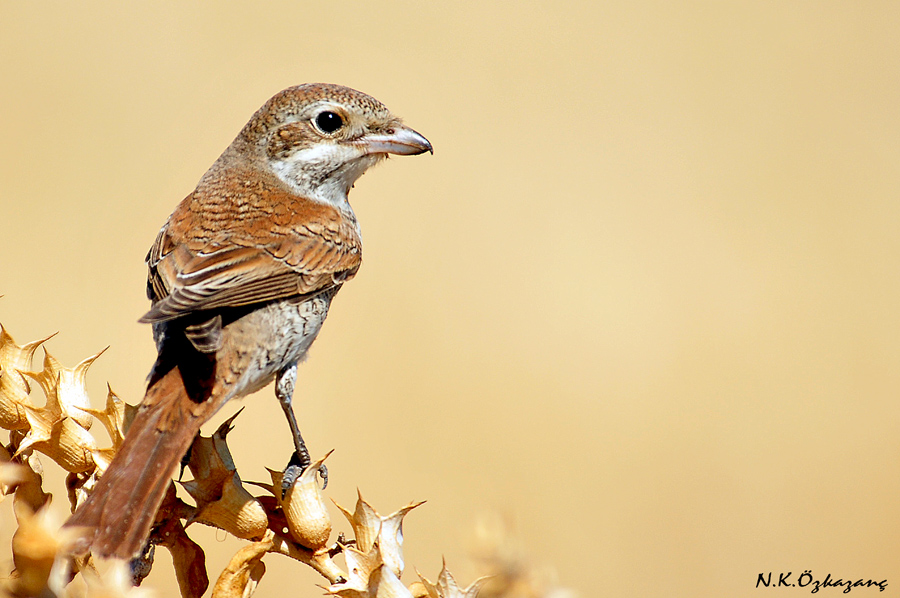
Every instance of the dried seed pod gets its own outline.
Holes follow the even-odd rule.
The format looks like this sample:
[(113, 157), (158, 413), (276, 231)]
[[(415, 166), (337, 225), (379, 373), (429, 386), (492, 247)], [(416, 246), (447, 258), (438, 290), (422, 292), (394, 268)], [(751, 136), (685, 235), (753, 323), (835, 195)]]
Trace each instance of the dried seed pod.
[(178, 517), (172, 514), (171, 508), (166, 508), (166, 502), (176, 502), (174, 486), (170, 485), (169, 491), (160, 511), (166, 510), (167, 514), (160, 523), (157, 519), (157, 526), (151, 536), (151, 541), (168, 549), (172, 557), (172, 561), (181, 595), (198, 598), (206, 592), (209, 582), (206, 567), (206, 557), (202, 547), (191, 539), (187, 534)]
[(31, 370), (34, 352), (41, 344), (53, 337), (55, 333), (43, 339), (19, 346), (9, 334), (0, 323), (0, 368), (17, 374), (6, 381), (26, 395), (31, 391), (27, 381), (17, 372)]
[(262, 540), (242, 548), (236, 553), (218, 579), (212, 591), (212, 598), (248, 598), (254, 593), (257, 586), (266, 569), (265, 565), (262, 561), (263, 556), (274, 546), (271, 532)]
[(382, 558), (385, 564), (397, 577), (401, 576), (404, 568), (402, 549), (403, 538), (402, 523), (405, 516), (413, 509), (421, 505), (424, 501), (412, 503), (392, 514), (382, 518), (381, 530), (379, 534), (379, 544), (382, 554)]
[(87, 358), (72, 368), (63, 367), (45, 348), (44, 355), (43, 370), (36, 372), (24, 372), (22, 373), (38, 382), (47, 398), (45, 409), (52, 420), (64, 416), (70, 417), (85, 429), (89, 429), (93, 423), (93, 416), (85, 410), (90, 409), (90, 400), (86, 392), (85, 383), (86, 374), (90, 366), (106, 349), (102, 350), (93, 356)]
[(428, 588), (420, 581), (417, 581), (410, 584), (409, 589), (414, 598), (433, 598), (429, 592)]
[[(221, 497), (215, 501), (202, 503), (198, 500), (198, 511), (191, 520), (217, 527), (241, 539), (256, 539), (263, 536), (268, 526), (268, 517), (261, 503), (244, 488), (236, 471), (229, 479), (225, 480), (221, 490)], [(193, 482), (181, 484), (189, 493), (196, 488)]]
[[(7, 460), (0, 463), (0, 498), (14, 492), (29, 482), (29, 479), (33, 473), (26, 466), (15, 463), (11, 463)], [(1, 446), (0, 452), (3, 452)]]
[(34, 513), (47, 504), (52, 499), (51, 494), (44, 492), (42, 488), (43, 480), (43, 469), (38, 456), (33, 454), (25, 458), (20, 458), (17, 463), (10, 462), (11, 456), (6, 449), (0, 447), (0, 498), (9, 493), (15, 493), (14, 503), (24, 502)]
[(128, 404), (117, 396), (108, 384), (108, 393), (105, 409), (98, 410), (86, 408), (82, 410), (98, 419), (105, 427), (112, 441), (114, 451), (118, 449), (124, 439), (125, 434), (139, 407)]
[(39, 346), (53, 336), (19, 346), (0, 324), (0, 427), (9, 430), (18, 430), (27, 429), (28, 425), (24, 410), (23, 405), (31, 405), (28, 396), (30, 392), (30, 385), (21, 372), (30, 370), (32, 366), (33, 355)]
[(381, 529), (381, 518), (375, 510), (362, 498), (361, 491), (358, 490), (358, 499), (353, 514), (339, 504), (335, 502), (335, 504), (348, 520), (353, 530), (357, 548), (366, 554), (375, 544)]
[(17, 385), (9, 381), (18, 375), (17, 371), (13, 372), (9, 366), (0, 369), (0, 428), (11, 430), (21, 430), (29, 428), (25, 412), (25, 406), (31, 406), (27, 393), (20, 393)]
[(72, 473), (79, 473), (93, 470), (96, 466), (93, 454), (98, 448), (92, 435), (72, 418), (64, 417), (55, 420), (49, 419), (44, 408), (27, 407), (26, 414), (31, 428), (19, 446), (16, 455), (20, 455), (31, 449), (40, 451), (51, 458), (64, 469)]
[(183, 484), (197, 504), (201, 510), (205, 505), (220, 499), (226, 484), (237, 473), (226, 442), (226, 438), (232, 418), (222, 424), (212, 436), (206, 437), (198, 435), (195, 439), (190, 450), (190, 460), (188, 466), (193, 476), (193, 481)]
[(376, 543), (366, 554), (352, 547), (346, 547), (344, 553), (349, 573), (348, 579), (344, 582), (339, 584), (334, 584), (328, 588), (328, 593), (346, 598), (372, 597), (377, 598), (414, 598), (412, 592), (402, 584), (398, 576), (383, 562), (381, 553)]
[(377, 546), (373, 546), (365, 553), (349, 545), (343, 551), (348, 571), (347, 579), (342, 583), (334, 584), (328, 588), (329, 593), (350, 598), (356, 598), (369, 595), (370, 579), (375, 571), (383, 566), (380, 553)]
[[(442, 565), (442, 569), (439, 575), (437, 585), (431, 582), (417, 571), (417, 573), (421, 581), (421, 587), (425, 589), (425, 594), (415, 593), (416, 598), (422, 597), (435, 598), (475, 598), (483, 585), (491, 578), (483, 577), (476, 580), (465, 589), (461, 589), (446, 566), (446, 560)], [(416, 587), (416, 591), (420, 593), (419, 584), (411, 584)]]
[(115, 448), (105, 448), (103, 449), (96, 449), (91, 451), (91, 456), (96, 466), (96, 470), (102, 473), (106, 471), (107, 468), (113, 459), (117, 451)]
[(182, 484), (197, 504), (197, 510), (191, 520), (218, 527), (242, 539), (256, 539), (262, 537), (268, 525), (268, 518), (262, 504), (244, 488), (227, 445), (226, 436), (231, 429), (231, 424), (239, 412), (224, 422), (211, 437), (198, 436), (191, 447), (189, 467), (193, 475), (193, 480)]
[(71, 530), (60, 530), (49, 509), (45, 507), (35, 512), (24, 502), (17, 502), (14, 507), (18, 527), (12, 538), (12, 556), (16, 569), (3, 589), (7, 590), (14, 596), (33, 596), (42, 595), (47, 588), (52, 575), (58, 581), (64, 572), (54, 565), (66, 565), (62, 560), (57, 561), (57, 555), (63, 553), (75, 535)]
[(294, 540), (306, 547), (316, 551), (327, 544), (332, 526), (325, 502), (317, 478), (319, 467), (331, 453), (329, 452), (325, 457), (310, 464), (281, 498), (283, 473), (269, 470), (272, 478), (272, 491), (279, 500), (287, 521), (290, 533)]
[(348, 520), (353, 528), (356, 541), (360, 550), (366, 552), (377, 543), (380, 549), (382, 560), (394, 573), (398, 577), (403, 574), (404, 564), (402, 554), (402, 544), (403, 540), (402, 523), (405, 516), (413, 509), (421, 505), (424, 501), (412, 503), (385, 517), (380, 516), (362, 497), (358, 491), (358, 500), (353, 514), (335, 503)]
[(369, 595), (378, 598), (413, 598), (412, 592), (407, 588), (387, 565), (381, 565), (373, 574), (370, 578), (369, 591)]

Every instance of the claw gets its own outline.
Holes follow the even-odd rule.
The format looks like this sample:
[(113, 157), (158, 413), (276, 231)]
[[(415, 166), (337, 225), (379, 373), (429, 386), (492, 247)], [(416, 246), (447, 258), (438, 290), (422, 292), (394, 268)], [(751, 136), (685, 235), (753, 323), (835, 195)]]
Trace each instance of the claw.
[(154, 563), (155, 549), (155, 544), (148, 542), (140, 555), (134, 558), (129, 562), (129, 566), (132, 577), (132, 582), (134, 586), (140, 586), (142, 581), (148, 576)]
[[(283, 471), (281, 494), (281, 498), (283, 499), (288, 489), (292, 487), (295, 482), (309, 466), (311, 461), (308, 455), (304, 456), (294, 452), (292, 454), (288, 464)], [(318, 474), (323, 483), (322, 489), (327, 488), (328, 478), (328, 471), (323, 462), (318, 468)]]
[(327, 488), (328, 482), (328, 470), (324, 463), (318, 467), (318, 473), (323, 482), (322, 489)]
[(281, 497), (283, 499), (288, 489), (292, 487), (295, 481), (301, 476), (303, 472), (310, 464), (310, 460), (308, 456), (304, 456), (294, 452), (291, 456), (288, 464), (284, 469), (282, 482)]

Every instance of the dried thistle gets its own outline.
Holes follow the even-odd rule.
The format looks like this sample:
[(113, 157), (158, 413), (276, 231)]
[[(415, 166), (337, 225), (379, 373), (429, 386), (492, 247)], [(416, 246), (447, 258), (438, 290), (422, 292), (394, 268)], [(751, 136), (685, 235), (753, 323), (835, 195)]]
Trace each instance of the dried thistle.
[(220, 528), (241, 539), (260, 539), (268, 528), (268, 517), (261, 503), (245, 489), (238, 474), (226, 442), (227, 433), (232, 429), (231, 425), (239, 412), (224, 422), (211, 437), (198, 436), (191, 447), (189, 466), (194, 479), (181, 484), (198, 505), (188, 523), (195, 521)]
[(317, 473), (324, 460), (332, 453), (328, 452), (325, 456), (309, 465), (282, 496), (283, 473), (269, 469), (272, 484), (255, 483), (271, 492), (284, 515), (291, 537), (302, 546), (314, 551), (325, 549), (331, 532), (332, 525), (317, 478)]
[(96, 354), (87, 358), (72, 368), (63, 367), (45, 348), (43, 366), (42, 370), (36, 372), (28, 371), (20, 372), (36, 381), (40, 385), (47, 399), (46, 404), (43, 410), (47, 419), (55, 421), (67, 417), (71, 419), (87, 431), (93, 425), (93, 417), (84, 410), (90, 408), (90, 400), (87, 394), (85, 386), (86, 375), (90, 366), (106, 349), (102, 350)]
[(51, 495), (42, 491), (43, 475), (42, 465), (37, 455), (32, 455), (14, 458), (5, 447), (0, 446), (0, 498), (11, 493), (15, 495), (14, 503), (25, 502), (34, 513), (50, 502)]
[[(4, 589), (13, 596), (36, 596), (51, 584), (61, 589), (67, 565), (66, 559), (62, 558), (75, 535), (70, 531), (62, 530), (47, 506), (35, 511), (22, 500), (13, 504), (18, 526), (11, 540), (13, 562), (15, 567)], [(51, 583), (51, 579), (55, 579), (55, 583)]]
[(266, 569), (265, 565), (262, 561), (263, 556), (274, 547), (273, 533), (269, 532), (263, 540), (245, 546), (236, 553), (218, 579), (213, 589), (212, 598), (249, 598), (254, 592)]
[(133, 419), (138, 408), (127, 403), (118, 397), (108, 384), (108, 393), (105, 409), (97, 410), (85, 407), (83, 411), (98, 419), (105, 428), (111, 439), (113, 450), (117, 450), (124, 440), (124, 436)]
[[(244, 487), (225, 440), (235, 418), (230, 418), (210, 437), (198, 436), (192, 446), (188, 465), (194, 478), (182, 485), (196, 505), (190, 506), (177, 497), (173, 483), (157, 514), (147, 554), (127, 567), (121, 562), (106, 563), (99, 569), (89, 558), (67, 559), (68, 537), (48, 518), (50, 494), (43, 491), (43, 469), (37, 450), (69, 473), (65, 484), (73, 511), (89, 494), (122, 443), (136, 408), (124, 402), (109, 387), (104, 409), (92, 409), (85, 387), (86, 372), (103, 351), (68, 369), (46, 351), (41, 371), (30, 371), (34, 354), (47, 338), (20, 347), (0, 325), (0, 425), (10, 431), (9, 447), (0, 446), (0, 498), (13, 493), (18, 526), (11, 539), (15, 569), (2, 589), (14, 596), (38, 595), (95, 598), (108, 596), (138, 598), (149, 594), (133, 587), (150, 571), (154, 546), (164, 546), (171, 552), (181, 595), (200, 598), (209, 586), (204, 549), (190, 538), (184, 528), (194, 522), (218, 527), (241, 539), (258, 540), (241, 548), (218, 577), (212, 593), (213, 598), (250, 598), (265, 572), (264, 556), (271, 552), (284, 554), (313, 568), (329, 581), (328, 594), (350, 598), (473, 598), (481, 592), (482, 598), (569, 598), (572, 594), (551, 584), (526, 561), (504, 528), (481, 527), (479, 559), (493, 578), (481, 578), (461, 589), (444, 564), (436, 584), (422, 576), (408, 587), (403, 584), (403, 519), (422, 502), (412, 503), (387, 516), (382, 516), (359, 494), (353, 513), (337, 504), (351, 526), (355, 538), (349, 543), (340, 535), (336, 545), (328, 546), (332, 525), (316, 475), (325, 457), (310, 465), (282, 497), (282, 473), (269, 470), (272, 484), (256, 484), (270, 491), (271, 496), (253, 497)], [(101, 449), (90, 431), (94, 419), (99, 420), (111, 439), (112, 446)], [(30, 401), (31, 381), (41, 388), (47, 399), (41, 408)], [(343, 552), (346, 572), (333, 560)], [(75, 573), (81, 585), (67, 583)]]
[(486, 515), (479, 520), (475, 527), (475, 542), (472, 550), (474, 558), (480, 570), (484, 571), (488, 578), (481, 593), (481, 598), (574, 598), (574, 593), (558, 585), (554, 572), (548, 565), (541, 566), (531, 561), (517, 537), (509, 520), (498, 515)]
[(1, 324), (0, 327), (0, 427), (9, 430), (19, 430), (28, 428), (28, 424), (23, 406), (31, 404), (29, 400), (30, 386), (22, 373), (31, 369), (34, 354), (37, 348), (53, 336), (19, 346)]
[(404, 518), (410, 511), (424, 503), (424, 501), (412, 503), (385, 517), (380, 516), (362, 497), (358, 490), (358, 499), (353, 513), (335, 503), (348, 520), (352, 527), (358, 549), (363, 552), (367, 552), (377, 543), (382, 555), (382, 560), (398, 577), (403, 574), (404, 564), (402, 554), (402, 544), (403, 540), (402, 523)]
[(412, 585), (417, 593), (415, 594), (416, 598), (475, 598), (479, 593), (482, 587), (489, 579), (489, 577), (482, 577), (476, 580), (466, 588), (460, 588), (452, 575), (446, 567), (446, 562), (444, 561), (436, 584), (431, 582), (426, 578), (417, 572), (421, 581)]

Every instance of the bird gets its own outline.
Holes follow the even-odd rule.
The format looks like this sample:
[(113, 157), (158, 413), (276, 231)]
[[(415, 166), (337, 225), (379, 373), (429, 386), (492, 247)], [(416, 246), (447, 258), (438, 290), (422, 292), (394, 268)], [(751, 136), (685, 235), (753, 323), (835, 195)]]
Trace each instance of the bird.
[(275, 381), (275, 393), (284, 410), (294, 442), (292, 463), (303, 469), (311, 463), (291, 405), (298, 370), (328, 313), (332, 298), (360, 268), (362, 247), (359, 224), (348, 199), (349, 192), (364, 171), (391, 155), (433, 153), (432, 144), (371, 96), (339, 84), (313, 83), (293, 86), (274, 95), (255, 114), (164, 223), (147, 255), (149, 310), (139, 321), (151, 324), (158, 354), (149, 376), (147, 390), (119, 450), (90, 495), (64, 524), (81, 532), (72, 550), (106, 558), (135, 559), (146, 549), (155, 517), (171, 480), (201, 426), (229, 401), (249, 395)]

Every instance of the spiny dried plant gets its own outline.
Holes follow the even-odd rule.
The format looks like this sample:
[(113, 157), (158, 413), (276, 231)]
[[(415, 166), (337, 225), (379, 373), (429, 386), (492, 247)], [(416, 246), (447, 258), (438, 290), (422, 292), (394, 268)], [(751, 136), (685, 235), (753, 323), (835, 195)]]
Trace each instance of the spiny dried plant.
[[(210, 586), (204, 549), (189, 537), (187, 530), (193, 524), (211, 525), (247, 542), (219, 574), (210, 593), (215, 598), (247, 598), (253, 594), (267, 569), (262, 559), (276, 552), (313, 568), (327, 581), (326, 594), (350, 598), (474, 598), (484, 586), (491, 598), (560, 598), (571, 596), (530, 577), (504, 540), (495, 538), (494, 549), (480, 554), (493, 578), (490, 585), (486, 576), (461, 589), (444, 564), (435, 584), (423, 576), (408, 586), (400, 580), (404, 571), (402, 522), (407, 514), (423, 503), (412, 503), (384, 517), (359, 495), (353, 512), (336, 504), (350, 525), (352, 540), (341, 534), (331, 543), (332, 524), (316, 473), (326, 456), (315, 462), (283, 493), (281, 472), (269, 470), (271, 483), (247, 482), (266, 491), (261, 497), (251, 494), (238, 473), (226, 441), (240, 411), (221, 425), (210, 437), (198, 436), (192, 444), (186, 464), (193, 479), (178, 483), (193, 505), (180, 498), (173, 481), (156, 516), (148, 550), (133, 562), (96, 562), (89, 556), (73, 556), (69, 548), (79, 530), (60, 529), (61, 521), (53, 521), (48, 507), (53, 495), (45, 491), (40, 453), (67, 472), (66, 491), (72, 512), (87, 498), (120, 446), (136, 410), (108, 388), (105, 408), (93, 409), (84, 385), (87, 371), (103, 350), (71, 368), (64, 367), (45, 350), (41, 370), (31, 370), (35, 353), (50, 337), (19, 346), (0, 324), (0, 426), (9, 432), (8, 445), (0, 445), (0, 499), (11, 494), (17, 526), (9, 539), (14, 570), (0, 584), (0, 590), (13, 596), (82, 597), (153, 596), (152, 590), (137, 587), (152, 569), (156, 546), (170, 550), (180, 591), (183, 597), (201, 597)], [(95, 419), (100, 422), (111, 440), (111, 446), (101, 447), (90, 431)], [(31, 402), (32, 385), (39, 387), (46, 399), (42, 407)]]

